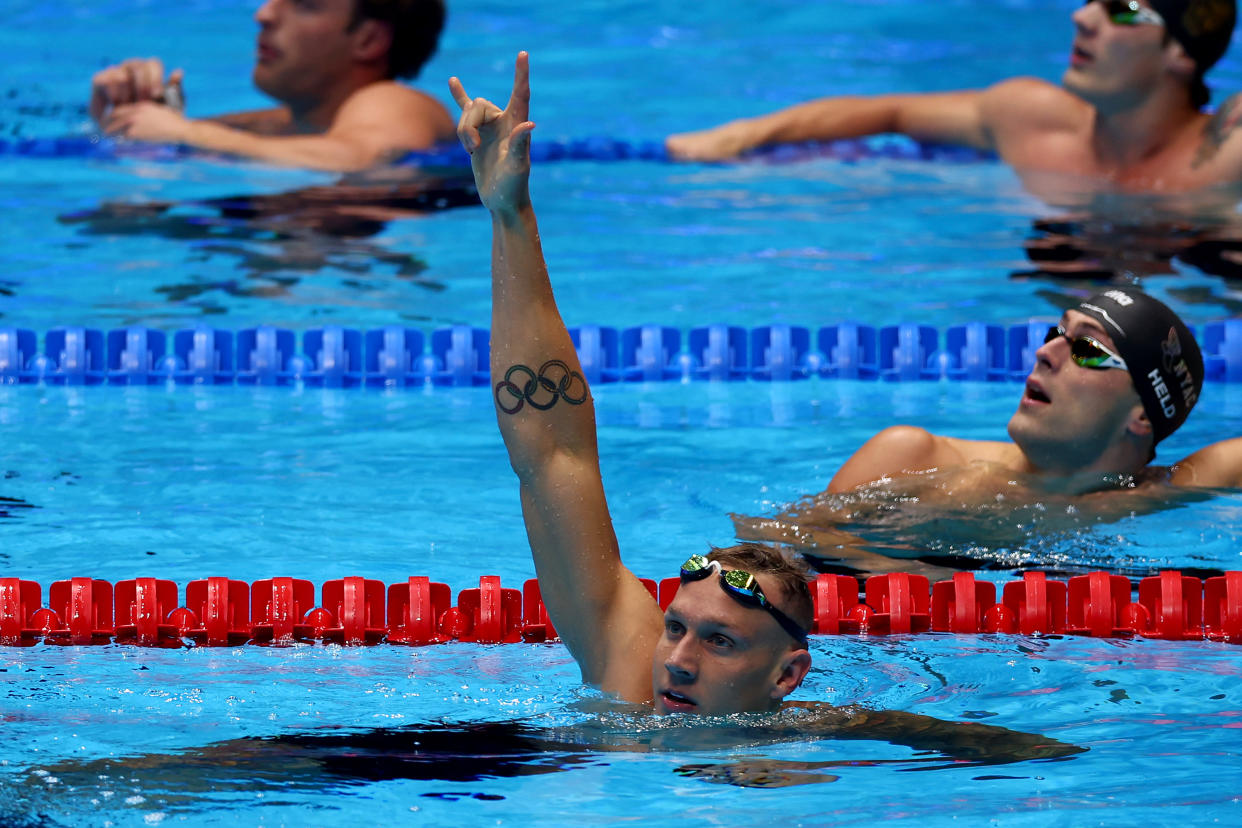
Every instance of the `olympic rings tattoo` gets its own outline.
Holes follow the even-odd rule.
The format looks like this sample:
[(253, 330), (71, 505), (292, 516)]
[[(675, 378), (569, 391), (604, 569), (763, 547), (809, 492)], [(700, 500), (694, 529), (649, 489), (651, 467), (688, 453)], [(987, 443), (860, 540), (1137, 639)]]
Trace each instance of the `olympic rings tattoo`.
[(541, 411), (551, 409), (560, 399), (571, 405), (580, 405), (587, 400), (589, 392), (585, 381), (581, 374), (571, 370), (567, 364), (560, 360), (549, 360), (540, 367), (537, 373), (525, 365), (517, 364), (510, 367), (501, 381), (495, 385), (496, 404), (506, 414), (516, 414), (528, 403), (534, 408)]

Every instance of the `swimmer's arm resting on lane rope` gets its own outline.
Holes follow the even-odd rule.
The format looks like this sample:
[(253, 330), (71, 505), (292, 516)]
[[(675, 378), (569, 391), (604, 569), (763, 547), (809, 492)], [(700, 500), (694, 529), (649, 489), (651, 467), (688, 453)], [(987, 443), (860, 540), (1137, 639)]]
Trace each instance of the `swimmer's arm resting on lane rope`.
[(665, 141), (668, 152), (676, 159), (706, 161), (733, 158), (752, 149), (781, 144), (847, 139), (886, 133), (900, 133), (922, 140), (956, 144), (990, 150), (994, 146), (984, 118), (984, 91), (961, 91), (927, 94), (828, 97), (799, 104), (766, 115), (735, 120), (710, 129), (672, 135)]

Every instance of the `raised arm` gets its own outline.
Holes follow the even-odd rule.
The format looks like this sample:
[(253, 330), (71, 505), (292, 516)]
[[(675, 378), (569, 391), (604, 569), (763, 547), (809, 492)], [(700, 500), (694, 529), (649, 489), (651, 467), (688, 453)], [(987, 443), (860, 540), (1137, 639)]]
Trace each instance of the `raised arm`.
[(771, 145), (819, 140), (834, 140), (883, 133), (902, 133), (919, 139), (991, 149), (992, 139), (983, 119), (982, 92), (966, 91), (945, 93), (824, 98), (793, 106), (765, 116), (736, 120), (707, 130), (671, 135), (665, 143), (672, 157), (686, 160), (721, 160), (735, 157), (749, 150)]
[(584, 681), (636, 703), (651, 699), (651, 656), (663, 622), (658, 606), (635, 576), (623, 566), (600, 478), (593, 403), (573, 345), (557, 308), (543, 257), (528, 187), (530, 134), (528, 57), (523, 51), (517, 59), (513, 92), (505, 110), (482, 98), (470, 99), (456, 77), (449, 86), (462, 111), (457, 134), (470, 155), (479, 196), (491, 214), (493, 231), (491, 369), (498, 422), (513, 468), (519, 479), (524, 518), (543, 598), (558, 632), (581, 667)]

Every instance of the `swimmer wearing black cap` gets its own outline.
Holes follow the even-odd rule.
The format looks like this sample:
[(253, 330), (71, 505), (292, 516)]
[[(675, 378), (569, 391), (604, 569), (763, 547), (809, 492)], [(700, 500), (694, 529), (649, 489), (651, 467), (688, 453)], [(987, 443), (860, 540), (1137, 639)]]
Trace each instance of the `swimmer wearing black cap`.
[(601, 479), (593, 402), (573, 343), (558, 310), (543, 256), (528, 186), (530, 168), (529, 69), (527, 54), (519, 53), (512, 93), (505, 108), (467, 94), (458, 78), (450, 79), (450, 91), (462, 110), (457, 135), (470, 155), (477, 190), (492, 219), (492, 311), (490, 363), (497, 419), (512, 466), (519, 479), (523, 515), (542, 595), (555, 629), (581, 668), (584, 681), (628, 702), (647, 704), (657, 714), (719, 715), (776, 712), (794, 705), (800, 710), (784, 724), (800, 737), (879, 738), (904, 744), (962, 742), (1001, 748), (994, 754), (1026, 759), (1064, 757), (1082, 749), (1053, 740), (970, 722), (947, 723), (917, 714), (787, 701), (812, 665), (807, 638), (813, 620), (807, 568), (774, 547), (750, 543), (688, 556), (681, 565), (679, 590), (665, 611), (622, 562)]
[(670, 136), (666, 143), (671, 156), (687, 160), (720, 160), (768, 145), (848, 138), (880, 133), (903, 133), (921, 140), (969, 146), (995, 152), (1022, 174), (1029, 188), (1037, 192), (1048, 187), (1047, 173), (1072, 177), (1078, 187), (1093, 179), (1103, 188), (1150, 192), (1183, 192), (1242, 179), (1242, 139), (1235, 134), (1242, 103), (1236, 96), (1222, 103), (1214, 115), (1201, 111), (1210, 99), (1203, 75), (1226, 53), (1236, 21), (1235, 0), (1089, 0), (1072, 14), (1075, 36), (1061, 87), (1035, 78), (1010, 78), (981, 91), (824, 98), (756, 118), (738, 120), (710, 129)]
[(970, 440), (941, 436), (913, 426), (892, 426), (873, 437), (842, 466), (829, 485), (829, 493), (846, 492), (868, 483), (933, 470), (961, 470), (956, 488), (995, 493), (998, 479), (1018, 475), (1033, 490), (1071, 494), (1114, 488), (1133, 488), (1156, 481), (1185, 486), (1228, 487), (1242, 485), (1242, 439), (1225, 440), (1207, 447), (1165, 469), (1150, 468), (1157, 444), (1181, 426), (1199, 398), (1204, 375), (1203, 359), (1192, 333), (1170, 308), (1135, 288), (1114, 288), (1098, 293), (1065, 312), (1058, 325), (1050, 327), (1008, 428), (1012, 442)]

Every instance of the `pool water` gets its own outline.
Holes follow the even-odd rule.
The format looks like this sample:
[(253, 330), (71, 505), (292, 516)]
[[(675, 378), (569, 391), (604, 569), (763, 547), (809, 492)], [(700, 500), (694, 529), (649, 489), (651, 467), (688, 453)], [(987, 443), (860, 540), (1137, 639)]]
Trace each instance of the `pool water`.
[[(391, 821), (610, 824), (626, 820), (704, 824), (1002, 821), (1015, 824), (1169, 824), (1237, 821), (1240, 648), (1211, 642), (938, 636), (814, 639), (815, 666), (798, 698), (894, 709), (1037, 732), (1090, 749), (1069, 761), (924, 770), (940, 760), (883, 741), (818, 741), (695, 748), (694, 734), (656, 750), (545, 756), (504, 738), (593, 720), (573, 662), (561, 645), (141, 649), (129, 646), (0, 648), (0, 822), (19, 824), (335, 824)], [(421, 573), (463, 590), (488, 573), (515, 587), (533, 574), (514, 481), (497, 432), (489, 389), (0, 387), (0, 575), (50, 582), (74, 576), (168, 579), (367, 576), (393, 583)], [(636, 162), (557, 162), (536, 169), (531, 183), (561, 309), (570, 325), (701, 325), (1016, 322), (1057, 313), (1082, 282), (1010, 278), (1031, 266), (1023, 247), (1036, 220), (1054, 214), (1000, 165), (869, 158), (851, 162), (813, 155), (797, 162), (707, 166)], [(287, 328), (488, 325), (489, 224), (479, 208), (461, 207), (387, 221), (365, 233), (326, 233), (302, 220), (247, 221), (223, 216), (203, 200), (333, 186), (336, 177), (222, 160), (141, 156), (41, 159), (0, 154), (6, 232), (0, 238), (0, 325), (45, 331), (59, 324), (174, 330), (201, 322), (234, 331), (266, 322)], [(749, 4), (727, 1), (683, 10), (642, 3), (458, 4), (423, 84), (448, 102), (442, 79), (458, 73), (473, 94), (505, 95), (516, 50), (532, 52), (535, 120), (545, 141), (602, 135), (635, 142), (824, 94), (978, 86), (1012, 73), (1057, 78), (1068, 51), (1070, 2), (1058, 0)], [(966, 438), (1003, 439), (1017, 384), (812, 382), (597, 385), (603, 475), (626, 563), (640, 576), (662, 578), (689, 552), (734, 539), (733, 515), (770, 515), (824, 488), (838, 465), (877, 428), (908, 421)], [(53, 2), (9, 5), (0, 39), (11, 68), (0, 88), (0, 139), (90, 134), (83, 106), (89, 73), (112, 60), (158, 48), (186, 70), (191, 114), (263, 105), (248, 85), (253, 30), (248, 3)], [(1163, 511), (1024, 536), (975, 551), (1021, 565), (1093, 566), (1131, 573), (1169, 568), (1239, 569), (1238, 493), (1222, 492)], [(428, 748), (381, 756), (380, 771), (349, 770), (281, 746), (280, 738), (348, 733), (365, 742), (375, 728), (402, 729)], [(1238, 297), (1229, 282), (1180, 265), (1142, 283), (1198, 324), (1227, 318)], [(1160, 448), (1163, 463), (1242, 430), (1239, 389), (1214, 383), (1186, 427)], [(772, 790), (725, 785), (709, 770), (677, 770), (761, 759), (831, 763), (838, 781)], [(1239, 67), (1229, 58), (1211, 76), (1221, 90), (1239, 87)], [(272, 759), (231, 763), (263, 739)], [(655, 726), (623, 717), (622, 730)]]

